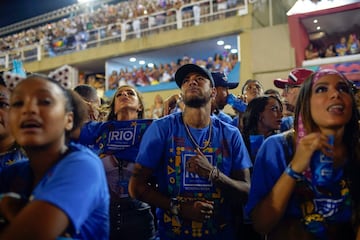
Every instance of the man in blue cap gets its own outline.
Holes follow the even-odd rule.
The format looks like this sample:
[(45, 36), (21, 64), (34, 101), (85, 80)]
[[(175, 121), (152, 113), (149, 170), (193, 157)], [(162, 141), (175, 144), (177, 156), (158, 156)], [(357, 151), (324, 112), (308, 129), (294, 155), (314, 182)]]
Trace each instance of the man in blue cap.
[[(250, 172), (251, 162), (243, 140), (238, 129), (212, 116), (212, 102), (216, 96), (215, 82), (210, 72), (206, 69), (194, 64), (187, 64), (180, 67), (175, 74), (175, 80), (181, 91), (181, 96), (185, 105), (183, 112), (173, 113), (155, 121), (149, 126), (142, 138), (133, 174), (130, 180), (129, 193), (133, 197), (157, 207), (157, 214), (160, 239), (224, 239), (231, 240), (236, 239), (235, 212), (232, 207), (237, 206), (246, 201), (250, 185)], [(158, 178), (158, 188), (155, 189), (148, 185), (149, 179), (154, 175)]]
[(234, 125), (232, 117), (222, 111), (227, 104), (227, 98), (229, 94), (229, 89), (233, 89), (237, 87), (239, 84), (239, 82), (229, 82), (225, 73), (221, 72), (212, 72), (211, 74), (214, 80), (216, 91), (216, 96), (212, 106), (213, 112), (213, 114), (223, 121), (230, 124)]

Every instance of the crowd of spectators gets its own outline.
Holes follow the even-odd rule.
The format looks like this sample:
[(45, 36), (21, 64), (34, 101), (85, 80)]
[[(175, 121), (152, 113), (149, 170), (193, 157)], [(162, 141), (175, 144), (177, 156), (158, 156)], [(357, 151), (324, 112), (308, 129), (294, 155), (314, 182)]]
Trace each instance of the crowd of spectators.
[[(125, 26), (127, 31), (135, 31), (136, 37), (140, 37), (140, 34), (136, 31), (140, 28), (159, 26), (171, 22), (176, 22), (175, 12), (169, 9), (179, 9), (181, 6), (200, 1), (198, 0), (130, 0), (119, 2), (115, 4), (103, 4), (97, 7), (88, 6), (77, 13), (57, 21), (51, 22), (13, 34), (0, 38), (0, 51), (10, 50), (38, 43), (46, 45), (50, 56), (61, 52), (80, 50), (87, 47), (87, 42), (99, 37), (104, 38), (120, 35), (123, 27), (122, 23), (127, 22)], [(224, 10), (224, 6), (220, 9), (224, 4), (229, 7), (234, 7), (241, 1), (233, 0), (216, 0), (214, 3), (214, 10)], [(209, 2), (204, 3), (200, 3), (200, 14), (204, 15), (209, 13)], [(190, 9), (183, 9), (183, 19), (191, 18), (193, 15), (191, 6)], [(99, 30), (99, 34), (91, 34), (91, 31)], [(152, 17), (146, 18), (138, 18), (147, 15)], [(185, 26), (190, 25), (186, 21)]]
[(360, 43), (356, 32), (360, 33), (359, 29), (340, 36), (328, 36), (325, 40), (319, 41), (311, 41), (308, 45), (305, 50), (305, 59), (308, 60), (319, 58), (322, 58), (340, 56), (351, 55), (360, 53)]
[(238, 61), (238, 54), (228, 53), (226, 52), (221, 54), (215, 53), (213, 57), (209, 57), (206, 59), (195, 59), (191, 57), (187, 56), (177, 60), (170, 63), (159, 64), (152, 67), (146, 66), (143, 67), (130, 69), (124, 68), (119, 69), (119, 71), (113, 70), (111, 75), (108, 78), (108, 87), (110, 90), (117, 89), (120, 85), (143, 86), (153, 85), (165, 82), (169, 82), (174, 81), (174, 75), (177, 69), (184, 64), (193, 63), (206, 68), (211, 71), (221, 71), (228, 75)]

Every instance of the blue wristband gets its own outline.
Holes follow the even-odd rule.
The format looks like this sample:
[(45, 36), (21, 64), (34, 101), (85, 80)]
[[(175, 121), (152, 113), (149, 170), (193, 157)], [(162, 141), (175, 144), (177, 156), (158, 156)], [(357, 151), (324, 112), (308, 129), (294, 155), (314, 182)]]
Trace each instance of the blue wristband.
[(289, 164), (285, 170), (285, 173), (289, 176), (297, 181), (303, 180), (304, 176), (300, 173), (296, 172), (291, 168), (291, 164)]

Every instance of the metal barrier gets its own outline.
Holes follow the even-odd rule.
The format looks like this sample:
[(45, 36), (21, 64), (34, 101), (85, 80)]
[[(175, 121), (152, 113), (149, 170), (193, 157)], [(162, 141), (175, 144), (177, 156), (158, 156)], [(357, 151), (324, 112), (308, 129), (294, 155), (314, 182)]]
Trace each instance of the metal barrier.
[(54, 39), (51, 41), (47, 41), (3, 52), (0, 53), (0, 68), (8, 69), (12, 67), (13, 60), (20, 60), (26, 62), (40, 61), (45, 58), (72, 53), (76, 51), (80, 51), (84, 49), (96, 47), (130, 39), (139, 38), (154, 34), (158, 34), (164, 31), (168, 31), (196, 25), (238, 15), (244, 15), (248, 14), (248, 6), (246, 0), (228, 0), (224, 2), (216, 3), (212, 0), (202, 0), (181, 6), (179, 9), (173, 8), (128, 20), (122, 23), (111, 24), (87, 31), (79, 32), (74, 35), (69, 35), (65, 37)]

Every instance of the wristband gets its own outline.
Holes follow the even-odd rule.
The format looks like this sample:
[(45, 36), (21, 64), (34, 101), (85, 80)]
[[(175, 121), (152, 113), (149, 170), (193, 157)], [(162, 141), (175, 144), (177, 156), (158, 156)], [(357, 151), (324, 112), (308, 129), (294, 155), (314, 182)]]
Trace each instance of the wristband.
[(180, 211), (180, 203), (178, 199), (176, 198), (171, 198), (170, 203), (170, 213), (176, 216), (179, 215)]
[(220, 173), (218, 168), (216, 166), (214, 167), (213, 168), (209, 174), (208, 181), (214, 182), (215, 181), (219, 178)]
[(285, 173), (292, 178), (297, 181), (299, 181), (303, 179), (305, 177), (300, 173), (296, 172), (291, 168), (291, 164), (289, 164), (285, 170)]
[(11, 197), (17, 199), (21, 199), (21, 195), (17, 193), (13, 192), (6, 192), (8, 193), (4, 193), (0, 194), (0, 201), (5, 197)]

